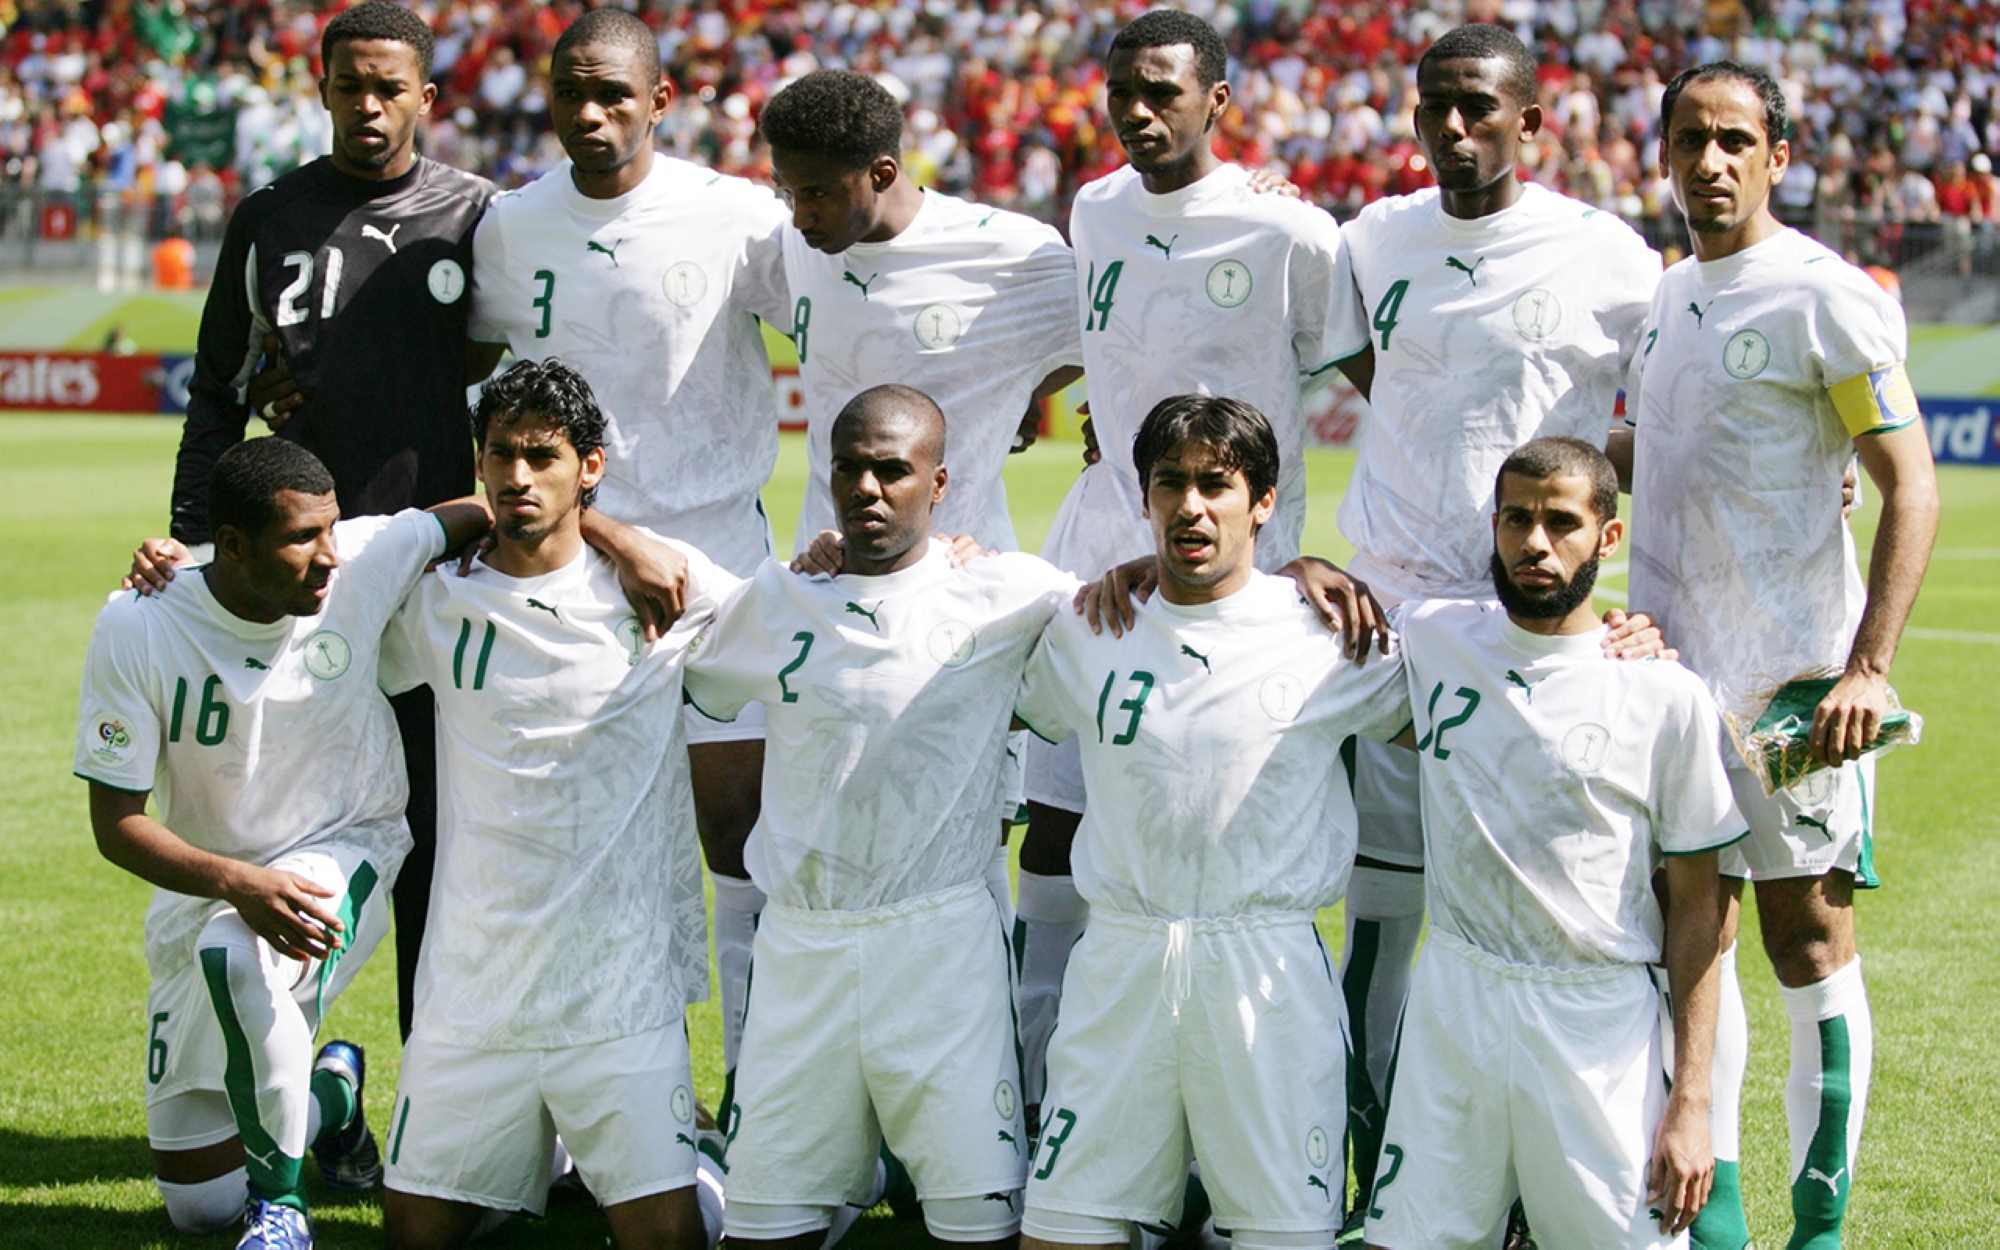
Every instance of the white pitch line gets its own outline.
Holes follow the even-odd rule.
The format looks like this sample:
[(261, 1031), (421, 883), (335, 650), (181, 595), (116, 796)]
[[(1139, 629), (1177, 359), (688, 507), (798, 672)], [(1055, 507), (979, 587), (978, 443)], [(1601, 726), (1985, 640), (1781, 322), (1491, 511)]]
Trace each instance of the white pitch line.
[(1959, 642), (1992, 645), (2000, 645), (2000, 634), (1912, 627), (1903, 631), (1903, 637), (1931, 641)]
[(1947, 560), (2000, 560), (2000, 548), (1941, 548), (1933, 551), (1932, 558)]

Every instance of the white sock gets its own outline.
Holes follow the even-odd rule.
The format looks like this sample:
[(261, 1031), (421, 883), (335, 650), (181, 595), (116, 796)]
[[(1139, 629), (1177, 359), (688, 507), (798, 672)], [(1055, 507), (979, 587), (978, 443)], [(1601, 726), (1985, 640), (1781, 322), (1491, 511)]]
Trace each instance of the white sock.
[(1018, 875), (1019, 891), (1016, 958), (1019, 966), (1019, 1020), (1023, 1057), (1023, 1105), (1034, 1106), (1040, 1104), (1046, 1087), (1046, 1055), (1049, 1039), (1056, 1025), (1061, 986), (1070, 951), (1083, 932), (1088, 916), (1088, 906), (1076, 891), (1072, 877), (1042, 875), (1023, 870)]
[[(1356, 1051), (1379, 1098), (1386, 1101), (1388, 1077), (1424, 916), (1424, 879), (1422, 874), (1357, 866), (1352, 872), (1346, 898), (1346, 925), (1340, 972), (1344, 992), (1352, 980), (1355, 990), (1346, 994), (1351, 1005), (1349, 1025)], [(1370, 941), (1356, 942), (1356, 923), (1373, 925)], [(1365, 952), (1367, 963), (1356, 963)]]
[(192, 1235), (207, 1235), (233, 1228), (241, 1222), (248, 1196), (246, 1170), (241, 1167), (205, 1182), (177, 1183), (155, 1179), (171, 1222), (178, 1231)]
[(750, 880), (711, 873), (715, 903), (714, 936), (723, 1022), (723, 1055), (725, 1072), (733, 1072), (736, 1066), (747, 999), (751, 954), (758, 918), (766, 903), (765, 894)]
[(1003, 932), (1012, 933), (1017, 917), (1012, 895), (1012, 886), (1008, 872), (1009, 850), (1004, 842), (996, 847), (985, 874), (985, 883), (997, 906), (1003, 923)]
[(1785, 1092), (1796, 1212), (1801, 1190), (1819, 1200), (1822, 1190), (1827, 1209), (1820, 1214), (1837, 1229), (1851, 1184), (1872, 1070), (1872, 1020), (1863, 980), (1860, 956), (1817, 984), (1799, 988), (1779, 987), (1792, 1025), (1792, 1059)]
[(249, 1090), (247, 1101), (231, 1096), (231, 1105), (245, 1148), (249, 1182), (267, 1200), (298, 1194), (313, 1100), (309, 1094), (313, 1030), (291, 992), (305, 969), (300, 962), (281, 955), (255, 935), (233, 910), (210, 919), (196, 940), (196, 957), (227, 1046), (232, 1033), (241, 1037), (248, 1070), (225, 1072), (230, 1088)]
[(1740, 1158), (1740, 1105), (1749, 1052), (1748, 1020), (1737, 969), (1737, 947), (1734, 943), (1719, 956), (1718, 1017), (1712, 1061), (1711, 1138), (1713, 1155), (1720, 1162), (1737, 1162)]

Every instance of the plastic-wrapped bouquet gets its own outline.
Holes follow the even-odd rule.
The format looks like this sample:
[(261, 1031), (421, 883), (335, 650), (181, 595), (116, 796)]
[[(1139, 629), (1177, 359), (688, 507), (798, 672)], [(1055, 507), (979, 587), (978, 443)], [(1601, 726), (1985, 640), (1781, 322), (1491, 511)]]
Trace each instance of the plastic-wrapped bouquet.
[[(1749, 711), (1725, 716), (1736, 747), (1769, 794), (1792, 787), (1812, 773), (1827, 766), (1812, 759), (1809, 744), (1815, 709), (1836, 684), (1839, 674), (1816, 670), (1775, 685), (1766, 698), (1748, 700)], [(1895, 746), (1920, 742), (1923, 717), (1902, 707), (1893, 690), (1889, 690), (1889, 709), (1874, 740), (1864, 748), (1864, 754), (1880, 753)]]

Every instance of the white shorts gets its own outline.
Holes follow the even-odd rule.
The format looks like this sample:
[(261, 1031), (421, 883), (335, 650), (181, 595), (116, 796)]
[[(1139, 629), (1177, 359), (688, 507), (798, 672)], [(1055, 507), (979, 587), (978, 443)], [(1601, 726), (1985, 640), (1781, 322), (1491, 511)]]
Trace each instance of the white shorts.
[[(236, 1135), (235, 1119), (217, 1122), (211, 1110), (218, 1105), (227, 1110), (226, 1098), (178, 1098), (196, 1091), (223, 1094), (226, 1054), (220, 1024), (199, 960), (192, 949), (181, 967), (152, 981), (146, 1009), (147, 1034), (143, 1067), (150, 1142), (156, 1150), (186, 1150), (214, 1144)], [(331, 958), (309, 966), (289, 961), (301, 974), (291, 994), (314, 1029), (389, 930), (393, 872), (384, 874), (369, 850), (330, 841), (292, 852), (273, 861), (268, 867), (299, 874), (335, 891), (333, 906), (348, 927), (348, 942)]]
[(1646, 1195), (1646, 1167), (1666, 1096), (1661, 1029), (1662, 1000), (1646, 967), (1628, 964), (1575, 972), (1511, 965), (1433, 926), (1418, 959), (1403, 1022), (1387, 1124), (1367, 1228), (1368, 1243), (1394, 1249), (1496, 1246), (1512, 1203), (1519, 1197), (1538, 1241), (1550, 1246), (1661, 1247), (1686, 1244), (1660, 1232)]
[(1767, 796), (1759, 780), (1748, 770), (1733, 763), (1727, 770), (1733, 795), (1750, 829), (1749, 836), (1721, 851), (1720, 867), (1723, 876), (1768, 880), (1822, 876), (1835, 869), (1852, 872), (1857, 888), (1872, 888), (1880, 885), (1873, 868), (1872, 839), (1876, 758), (1870, 756), (1835, 769), (1816, 772), (1791, 789)]
[(1419, 765), (1417, 753), (1358, 736), (1353, 741), (1356, 749), (1353, 794), (1358, 824), (1358, 855), (1399, 867), (1421, 869), (1425, 862), (1421, 815)]
[(765, 713), (761, 703), (753, 701), (744, 705), (734, 721), (724, 721), (709, 717), (691, 703), (683, 706), (685, 737), (690, 746), (707, 743), (761, 740), (765, 738)]
[(1065, 1215), (1146, 1224), (1178, 1222), (1190, 1159), (1198, 1155), (1217, 1227), (1243, 1232), (1326, 1233), (1329, 1244), (1342, 1219), (1346, 1103), (1343, 1000), (1309, 912), (1172, 922), (1093, 908), (1089, 925), (1072, 953), (1064, 981), (1060, 1023), (1050, 1042), (1041, 1137), (1029, 1180), (1025, 1228), (1044, 1238), (1075, 1225)]
[(821, 1207), (829, 1221), (836, 1207), (869, 1199), (882, 1140), (908, 1168), (919, 1198), (927, 1202), (1006, 1195), (992, 1204), (997, 1223), (980, 1240), (1007, 1237), (1018, 1224), (1018, 1208), (1006, 1199), (1021, 1188), (1027, 1162), (1008, 950), (995, 902), (983, 879), (893, 905), (859, 912), (813, 911), (770, 903), (761, 917), (753, 947), (749, 997), (734, 1088), (736, 1102), (728, 1151), (728, 1236), (757, 1235), (758, 1207)]
[(488, 1050), (453, 1046), (414, 1032), (407, 1045), (384, 1148), (387, 1189), (506, 1211), (544, 1212), (554, 1139), (558, 1133), (597, 1202), (608, 1206), (693, 1185), (696, 1173), (695, 1110), (684, 1021), (677, 1019), (655, 1030), (600, 1042), (543, 1050)]

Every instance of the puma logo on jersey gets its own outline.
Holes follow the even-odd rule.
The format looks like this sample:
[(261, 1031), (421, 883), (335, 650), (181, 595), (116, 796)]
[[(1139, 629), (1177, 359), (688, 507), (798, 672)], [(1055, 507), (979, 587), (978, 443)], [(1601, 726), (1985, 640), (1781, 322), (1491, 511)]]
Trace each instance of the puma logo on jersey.
[(1515, 671), (1510, 669), (1506, 672), (1505, 677), (1508, 682), (1521, 688), (1525, 693), (1529, 702), (1532, 702), (1532, 684)]
[(998, 209), (993, 212), (990, 212), (977, 223), (976, 228), (984, 227), (994, 219), (998, 214)]
[(879, 634), (880, 627), (877, 615), (881, 605), (879, 601), (875, 609), (865, 609), (857, 603), (849, 601), (844, 608), (846, 613), (858, 615), (866, 618)]
[(1186, 644), (1181, 644), (1180, 653), (1195, 659), (1201, 663), (1205, 671), (1212, 674), (1212, 670), (1208, 657), (1194, 650)]
[(1015, 1195), (1012, 1193), (990, 1192), (983, 1196), (985, 1200), (999, 1202), (1008, 1207), (1011, 1212), (1013, 1208)]
[(247, 669), (263, 671), (269, 671), (269, 666), (253, 658), (246, 657), (244, 663)]
[(393, 256), (397, 251), (395, 236), (403, 223), (396, 223), (386, 234), (372, 224), (363, 224), (360, 232), (363, 238), (372, 238), (382, 243)]
[(676, 1131), (675, 1138), (676, 1143), (685, 1143), (692, 1149), (696, 1147), (695, 1141), (685, 1133)]
[(871, 274), (866, 281), (861, 280), (852, 271), (843, 271), (843, 277), (844, 281), (860, 289), (865, 300), (868, 300), (869, 288), (878, 276), (880, 272)]
[(1178, 238), (1177, 234), (1164, 243), (1158, 240), (1156, 236), (1149, 234), (1144, 239), (1144, 245), (1152, 246), (1160, 249), (1165, 257), (1171, 259), (1171, 248)]
[(615, 268), (620, 267), (616, 254), (617, 249), (627, 240), (621, 237), (608, 247), (593, 240), (586, 242), (587, 252), (594, 252), (603, 254), (610, 258)]
[(1698, 328), (1702, 327), (1707, 307), (1712, 306), (1713, 300), (1711, 300), (1709, 305), (1699, 305), (1691, 301), (1688, 306), (1688, 310), (1696, 316)]
[(1019, 1143), (1013, 1134), (1005, 1130), (999, 1130), (997, 1140), (1011, 1145), (1015, 1148), (1017, 1153), (1019, 1153)]
[(1327, 1200), (1331, 1202), (1331, 1196), (1330, 1191), (1326, 1183), (1319, 1177), (1315, 1175), (1308, 1175), (1306, 1184), (1310, 1187), (1317, 1187), (1327, 1194)]
[(1804, 1175), (1806, 1179), (1817, 1181), (1826, 1185), (1834, 1196), (1838, 1197), (1840, 1191), (1839, 1184), (1840, 1178), (1847, 1173), (1848, 1169), (1844, 1166), (1829, 1175), (1815, 1167), (1808, 1167)]
[(1464, 272), (1475, 288), (1478, 284), (1476, 271), (1484, 262), (1484, 257), (1477, 257), (1469, 267), (1462, 261), (1455, 257), (1447, 256), (1445, 263), (1448, 268)]
[(1811, 827), (1820, 831), (1829, 841), (1832, 837), (1827, 821), (1801, 814), (1795, 817), (1795, 824)]
[(274, 1160), (281, 1157), (281, 1153), (274, 1148), (271, 1152), (259, 1152), (251, 1149), (246, 1141), (243, 1147), (245, 1155), (257, 1162), (266, 1170), (272, 1170), (274, 1166)]
[(560, 623), (560, 617), (555, 607), (533, 597), (529, 597), (525, 600), (527, 606), (547, 612)]

